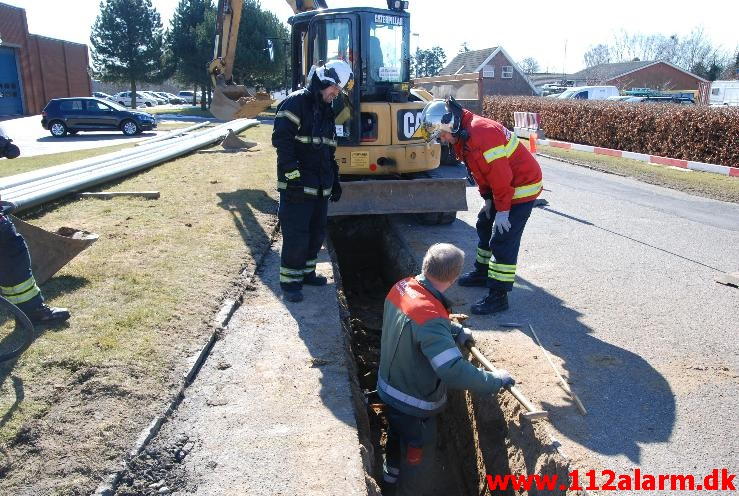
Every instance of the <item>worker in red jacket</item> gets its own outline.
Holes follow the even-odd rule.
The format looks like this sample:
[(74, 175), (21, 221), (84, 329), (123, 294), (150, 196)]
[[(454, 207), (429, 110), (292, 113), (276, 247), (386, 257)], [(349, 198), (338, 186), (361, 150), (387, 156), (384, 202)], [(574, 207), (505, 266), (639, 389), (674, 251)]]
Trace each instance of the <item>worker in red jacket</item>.
[(460, 106), (451, 96), (447, 101), (438, 100), (430, 103), (424, 109), (419, 130), (416, 135), (431, 141), (437, 139), (453, 147), (458, 158), (464, 161), (476, 183), (485, 203), (478, 216), (476, 227), (479, 239), (474, 270), (460, 277), (459, 284), (463, 286), (488, 286), (489, 294), (470, 308), (473, 314), (488, 314), (500, 312), (508, 308), (508, 292), (512, 290), (516, 272), (518, 252), (524, 228), (533, 208), (534, 202), (542, 190), (542, 171), (537, 161), (512, 132), (498, 122), (476, 115)]

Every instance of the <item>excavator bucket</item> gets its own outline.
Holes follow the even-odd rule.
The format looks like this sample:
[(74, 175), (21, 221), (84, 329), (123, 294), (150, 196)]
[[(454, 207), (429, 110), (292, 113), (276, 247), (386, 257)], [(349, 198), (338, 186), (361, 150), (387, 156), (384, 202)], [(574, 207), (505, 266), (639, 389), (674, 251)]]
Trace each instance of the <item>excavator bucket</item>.
[(214, 89), (210, 110), (213, 116), (221, 120), (227, 121), (240, 118), (254, 118), (261, 112), (271, 106), (274, 101), (269, 94), (260, 92), (253, 94), (250, 93), (245, 86), (239, 85), (228, 85), (218, 81)]
[(393, 180), (366, 180), (342, 182), (342, 195), (340, 201), (329, 203), (328, 216), (387, 214), (402, 213), (426, 213), (467, 211), (466, 192), (466, 179), (431, 179)]
[(32, 271), (37, 284), (42, 284), (49, 279), (66, 264), (98, 239), (99, 235), (62, 226), (55, 234), (41, 228), (27, 223), (13, 216), (13, 222), (17, 230), (24, 238), (28, 246), (32, 261)]

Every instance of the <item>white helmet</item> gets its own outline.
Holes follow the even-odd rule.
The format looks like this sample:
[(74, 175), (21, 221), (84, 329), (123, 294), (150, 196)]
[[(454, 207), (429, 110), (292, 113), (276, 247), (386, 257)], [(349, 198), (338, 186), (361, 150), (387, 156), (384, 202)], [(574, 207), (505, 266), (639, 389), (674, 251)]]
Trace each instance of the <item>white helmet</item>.
[(460, 128), (462, 112), (461, 106), (451, 97), (446, 100), (435, 100), (427, 104), (423, 109), (419, 127), (412, 137), (424, 139), (428, 142), (437, 140), (441, 132), (448, 132), (452, 134), (458, 133)]
[(352, 69), (348, 63), (342, 60), (331, 60), (324, 65), (312, 66), (306, 80), (310, 83), (315, 75), (321, 82), (323, 87), (330, 85), (335, 85), (342, 89), (351, 90), (354, 82)]

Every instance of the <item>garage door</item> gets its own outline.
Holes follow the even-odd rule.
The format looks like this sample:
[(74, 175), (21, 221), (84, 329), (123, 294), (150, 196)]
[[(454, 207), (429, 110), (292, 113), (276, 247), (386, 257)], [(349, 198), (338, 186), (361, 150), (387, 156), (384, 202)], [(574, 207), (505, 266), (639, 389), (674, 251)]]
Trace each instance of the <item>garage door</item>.
[(0, 47), (0, 115), (18, 115), (23, 113), (21, 93), (17, 69), (15, 49), (5, 47)]

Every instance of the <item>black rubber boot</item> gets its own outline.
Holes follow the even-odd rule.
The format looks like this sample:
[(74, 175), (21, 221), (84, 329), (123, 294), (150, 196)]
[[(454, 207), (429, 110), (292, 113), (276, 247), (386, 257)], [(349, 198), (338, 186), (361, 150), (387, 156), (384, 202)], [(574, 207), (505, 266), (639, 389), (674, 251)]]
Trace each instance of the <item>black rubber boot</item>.
[(494, 314), (509, 309), (507, 294), (507, 291), (491, 291), (489, 295), (471, 306), (471, 313), (481, 315)]
[(303, 284), (313, 286), (323, 286), (327, 284), (327, 277), (317, 275), (314, 271), (310, 273), (305, 275), (303, 279)]
[(65, 308), (61, 308), (51, 307), (43, 303), (42, 305), (33, 310), (26, 313), (26, 314), (34, 325), (57, 326), (68, 320), (70, 317), (70, 312)]
[(286, 301), (293, 302), (301, 302), (303, 299), (303, 294), (301, 290), (283, 290), (283, 297)]
[(487, 274), (488, 273), (476, 270), (474, 270), (463, 275), (459, 278), (458, 283), (460, 286), (471, 287), (485, 287), (487, 283)]

